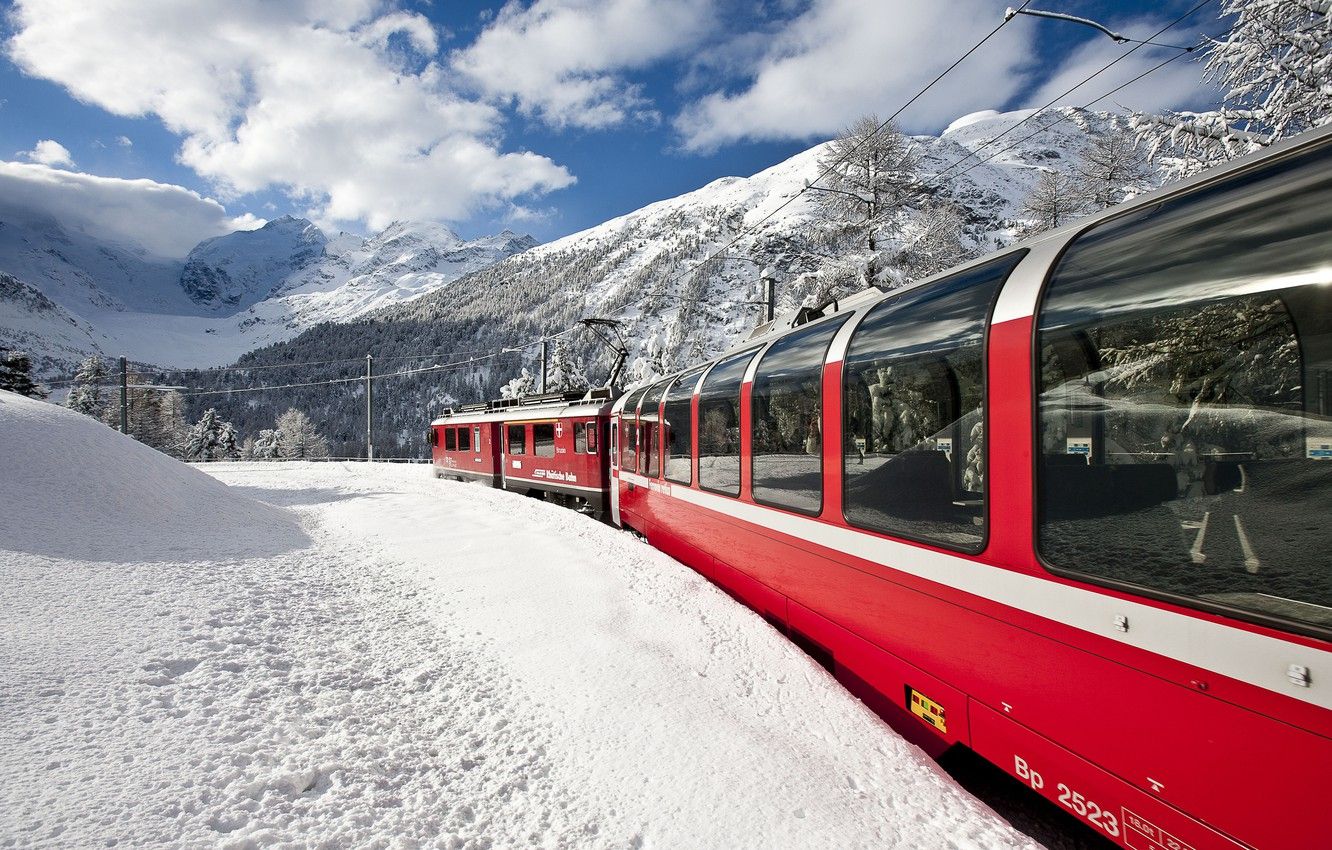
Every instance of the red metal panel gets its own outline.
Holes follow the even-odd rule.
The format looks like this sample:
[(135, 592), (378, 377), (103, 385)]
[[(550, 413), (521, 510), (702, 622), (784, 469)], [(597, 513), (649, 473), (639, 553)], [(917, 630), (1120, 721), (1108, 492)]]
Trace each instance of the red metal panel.
[(787, 600), (783, 595), (718, 559), (714, 558), (712, 579), (735, 597), (774, 625), (787, 623)]

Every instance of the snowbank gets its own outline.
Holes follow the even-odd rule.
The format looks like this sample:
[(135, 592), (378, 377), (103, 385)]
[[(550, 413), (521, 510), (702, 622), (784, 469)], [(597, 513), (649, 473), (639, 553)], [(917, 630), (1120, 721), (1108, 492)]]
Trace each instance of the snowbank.
[(215, 479), (158, 452), (90, 418), (49, 403), (0, 390), (0, 541), (1, 550), (93, 561), (142, 562), (267, 555), (309, 545), (295, 518), (282, 510), (239, 495)]

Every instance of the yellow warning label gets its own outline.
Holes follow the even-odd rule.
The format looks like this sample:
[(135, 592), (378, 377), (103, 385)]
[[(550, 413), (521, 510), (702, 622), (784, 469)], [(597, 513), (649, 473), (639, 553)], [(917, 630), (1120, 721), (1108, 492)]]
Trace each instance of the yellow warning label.
[(912, 689), (908, 689), (909, 699), (909, 709), (911, 713), (919, 717), (942, 733), (946, 733), (946, 713), (944, 707), (918, 692)]

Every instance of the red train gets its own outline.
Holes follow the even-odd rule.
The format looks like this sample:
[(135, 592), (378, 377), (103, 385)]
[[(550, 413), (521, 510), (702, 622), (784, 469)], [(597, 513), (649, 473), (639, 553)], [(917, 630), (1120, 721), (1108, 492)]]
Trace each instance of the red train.
[(432, 421), (429, 438), (436, 477), (481, 481), (489, 485), (549, 499), (597, 515), (604, 514), (609, 486), (609, 455), (605, 448), (612, 398), (609, 390), (599, 389), (584, 393), (557, 393), (465, 405)]
[(1332, 756), (1332, 223), (1332, 131), (1330, 127), (901, 290), (866, 293), (828, 308), (787, 316), (720, 358), (619, 397), (610, 410), (609, 499), (611, 519), (714, 581), (780, 628), (900, 729), (931, 751), (968, 746), (1108, 837), (1132, 850), (1332, 847), (1324, 821)]

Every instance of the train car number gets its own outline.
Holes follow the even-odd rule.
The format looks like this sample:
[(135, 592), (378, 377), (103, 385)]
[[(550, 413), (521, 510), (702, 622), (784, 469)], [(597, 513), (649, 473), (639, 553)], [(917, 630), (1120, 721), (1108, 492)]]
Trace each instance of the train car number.
[[(1062, 782), (1058, 782), (1055, 787), (1058, 792), (1057, 802), (1114, 838), (1120, 837), (1119, 819), (1109, 810)], [(1035, 790), (1041, 791), (1046, 784), (1044, 776), (1032, 768), (1022, 756), (1014, 755), (1014, 771), (1017, 776)]]

